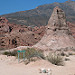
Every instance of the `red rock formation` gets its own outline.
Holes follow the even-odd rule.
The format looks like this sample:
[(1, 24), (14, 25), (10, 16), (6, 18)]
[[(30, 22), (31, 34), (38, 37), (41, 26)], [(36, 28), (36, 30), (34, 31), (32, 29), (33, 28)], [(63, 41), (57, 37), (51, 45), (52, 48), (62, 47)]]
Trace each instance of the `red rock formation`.
[[(40, 40), (44, 34), (45, 33), (45, 29), (46, 27), (45, 26), (37, 27), (37, 26), (33, 28), (29, 27), (28, 27), (24, 25), (10, 24), (6, 18), (4, 17), (0, 17), (0, 49), (4, 49), (13, 48), (19, 46), (31, 46), (35, 44), (39, 41), (40, 41)], [(69, 22), (67, 23), (70, 27), (73, 35), (75, 38), (75, 25)]]
[(28, 27), (24, 25), (22, 25), (10, 24), (6, 18), (2, 17), (0, 17), (0, 48), (2, 49), (6, 48), (5, 49), (9, 48), (13, 48), (19, 46), (31, 46), (38, 42), (40, 40), (44, 33), (45, 27), (43, 26), (39, 28), (40, 27), (33, 27), (35, 28)]

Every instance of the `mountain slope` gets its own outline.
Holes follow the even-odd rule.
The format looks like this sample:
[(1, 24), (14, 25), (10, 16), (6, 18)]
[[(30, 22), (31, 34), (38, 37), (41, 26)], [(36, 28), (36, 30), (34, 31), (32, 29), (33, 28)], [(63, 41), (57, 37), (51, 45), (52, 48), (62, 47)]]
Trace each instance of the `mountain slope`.
[(23, 11), (18, 12), (9, 14), (3, 15), (2, 16), (6, 17), (10, 23), (13, 23), (25, 25), (33, 27), (34, 26), (46, 25), (49, 19), (54, 7), (58, 6), (65, 11), (67, 17), (67, 21), (74, 22), (75, 24), (75, 1), (67, 1), (63, 3), (56, 3), (48, 4), (40, 6), (39, 6), (36, 8), (31, 10)]

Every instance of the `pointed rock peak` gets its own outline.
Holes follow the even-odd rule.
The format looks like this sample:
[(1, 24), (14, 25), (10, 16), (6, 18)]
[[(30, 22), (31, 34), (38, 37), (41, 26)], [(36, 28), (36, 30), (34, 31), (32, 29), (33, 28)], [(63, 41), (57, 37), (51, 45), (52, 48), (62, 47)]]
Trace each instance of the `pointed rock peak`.
[(54, 9), (55, 11), (59, 10), (58, 11), (63, 9), (60, 9), (57, 5)]
[(68, 26), (66, 22), (66, 19), (64, 11), (58, 7), (55, 7), (51, 16), (48, 22), (47, 29), (46, 27), (46, 32), (43, 37), (34, 47), (41, 48), (39, 49), (46, 50), (61, 50), (59, 49), (64, 50), (68, 50), (72, 49), (70, 50), (75, 49), (75, 40), (72, 36)]
[(71, 2), (71, 0), (68, 0), (68, 2)]
[(51, 28), (52, 26), (52, 28), (56, 27), (60, 28), (58, 27), (62, 28), (60, 27), (67, 27), (65, 14), (64, 11), (57, 6), (58, 7), (55, 7), (51, 16), (48, 22), (48, 27)]

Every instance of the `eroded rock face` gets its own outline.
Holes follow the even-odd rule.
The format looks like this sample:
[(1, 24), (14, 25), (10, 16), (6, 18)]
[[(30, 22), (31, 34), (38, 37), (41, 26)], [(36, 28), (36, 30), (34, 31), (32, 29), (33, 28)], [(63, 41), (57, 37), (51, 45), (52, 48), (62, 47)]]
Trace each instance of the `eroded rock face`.
[(48, 24), (46, 28), (46, 32), (40, 42), (33, 46), (33, 47), (37, 47), (43, 50), (48, 50), (53, 49), (51, 50), (65, 49), (75, 49), (75, 40), (72, 36), (72, 34), (67, 24), (65, 14), (62, 9), (58, 8), (60, 7), (55, 7), (52, 14), (50, 20), (49, 18)]
[(33, 27), (35, 28), (28, 27), (24, 25), (22, 25), (10, 24), (6, 18), (2, 17), (0, 17), (0, 50), (3, 49), (7, 49), (14, 48), (20, 46), (31, 46), (37, 43), (41, 38), (44, 34), (45, 26), (41, 26), (40, 28), (38, 27)]
[(1, 34), (9, 32), (9, 26), (7, 24), (8, 20), (6, 18), (2, 17), (0, 17), (0, 34)]
[(67, 21), (68, 26), (69, 26), (73, 36), (75, 39), (75, 24), (68, 22)]
[(51, 17), (48, 22), (48, 27), (51, 28), (60, 28), (65, 27), (63, 28), (67, 27), (65, 14), (63, 11), (63, 9), (62, 11), (59, 7), (55, 7), (51, 16)]

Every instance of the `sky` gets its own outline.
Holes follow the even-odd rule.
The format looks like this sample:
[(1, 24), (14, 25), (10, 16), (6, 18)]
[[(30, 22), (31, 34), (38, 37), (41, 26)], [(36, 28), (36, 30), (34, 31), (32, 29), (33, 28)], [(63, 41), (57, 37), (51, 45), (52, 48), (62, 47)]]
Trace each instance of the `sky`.
[[(61, 3), (66, 1), (68, 0), (0, 0), (0, 15), (7, 14), (15, 12), (28, 10), (33, 9), (40, 5), (48, 4), (56, 2), (60, 2)], [(71, 0), (74, 1), (75, 1), (75, 0)]]

